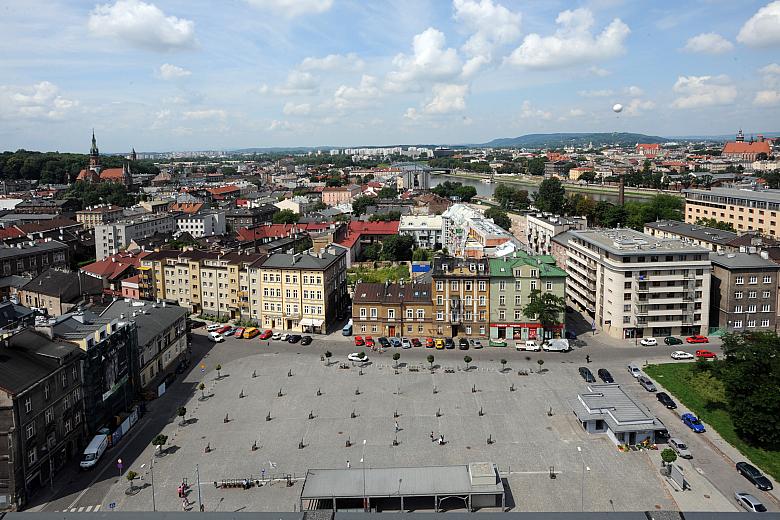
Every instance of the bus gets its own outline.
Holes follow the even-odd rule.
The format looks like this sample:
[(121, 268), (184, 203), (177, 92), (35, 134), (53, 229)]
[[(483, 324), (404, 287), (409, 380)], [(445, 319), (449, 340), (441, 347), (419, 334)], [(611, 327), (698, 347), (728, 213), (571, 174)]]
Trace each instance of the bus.
[(342, 330), (342, 335), (345, 336), (351, 336), (353, 331), (353, 322), (351, 318)]
[(243, 334), (243, 338), (248, 339), (254, 338), (260, 334), (260, 332), (257, 328), (253, 327), (249, 327), (245, 329)]

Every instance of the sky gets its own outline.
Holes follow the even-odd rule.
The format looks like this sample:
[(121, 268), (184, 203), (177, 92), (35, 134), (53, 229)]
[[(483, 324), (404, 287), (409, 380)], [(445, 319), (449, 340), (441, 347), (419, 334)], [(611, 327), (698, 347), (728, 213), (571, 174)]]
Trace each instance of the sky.
[[(238, 149), (247, 147), (336, 146), (475, 143), (530, 133), (627, 131), (666, 136), (730, 134), (780, 131), (780, 1), (720, 0), (587, 0), (583, 2), (550, 0), (107, 0), (0, 0), (0, 150), (88, 151), (93, 127), (102, 152)], [(625, 108), (618, 114), (611, 109), (617, 102)]]

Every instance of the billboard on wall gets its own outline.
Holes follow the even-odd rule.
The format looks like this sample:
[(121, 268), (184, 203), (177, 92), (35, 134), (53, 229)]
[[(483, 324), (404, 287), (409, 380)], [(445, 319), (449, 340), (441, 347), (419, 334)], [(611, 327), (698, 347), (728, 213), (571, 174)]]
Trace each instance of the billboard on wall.
[(102, 355), (101, 363), (102, 377), (103, 375), (102, 396), (104, 402), (112, 395), (128, 380), (129, 370), (129, 363), (127, 358), (124, 354), (125, 344), (110, 345)]

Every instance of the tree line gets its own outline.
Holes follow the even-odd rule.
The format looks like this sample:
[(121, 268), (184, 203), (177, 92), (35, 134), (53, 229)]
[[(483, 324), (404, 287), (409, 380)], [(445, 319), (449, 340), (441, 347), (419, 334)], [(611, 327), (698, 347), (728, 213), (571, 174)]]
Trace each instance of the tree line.
[[(87, 168), (89, 163), (89, 155), (68, 153), (27, 151), (22, 149), (15, 152), (3, 152), (0, 156), (0, 178), (7, 179), (20, 179), (37, 180), (43, 184), (65, 184), (75, 179), (80, 170)], [(132, 163), (132, 172), (142, 174), (156, 174), (160, 171), (151, 161), (139, 160)], [(126, 160), (121, 156), (101, 156), (101, 164), (105, 168), (121, 167)]]

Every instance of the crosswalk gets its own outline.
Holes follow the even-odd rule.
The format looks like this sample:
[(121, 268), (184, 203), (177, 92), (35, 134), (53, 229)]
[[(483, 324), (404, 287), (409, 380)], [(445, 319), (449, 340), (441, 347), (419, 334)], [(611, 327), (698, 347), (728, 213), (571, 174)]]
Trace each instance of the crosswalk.
[(101, 508), (101, 503), (96, 505), (91, 505), (87, 506), (75, 507), (67, 509), (60, 511), (54, 511), (57, 512), (68, 512), (72, 513), (76, 512), (80, 513), (85, 512), (98, 512)]

